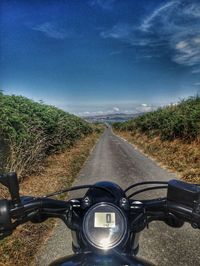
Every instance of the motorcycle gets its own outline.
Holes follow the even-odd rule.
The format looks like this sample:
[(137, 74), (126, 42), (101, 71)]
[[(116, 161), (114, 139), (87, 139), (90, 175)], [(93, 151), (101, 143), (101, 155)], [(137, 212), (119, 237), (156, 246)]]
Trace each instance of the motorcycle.
[[(90, 266), (111, 265), (119, 265), (148, 266), (153, 264), (137, 257), (139, 246), (139, 234), (153, 221), (162, 221), (172, 227), (179, 228), (186, 222), (190, 223), (194, 229), (200, 229), (200, 185), (187, 183), (175, 179), (168, 182), (162, 181), (151, 181), (135, 183), (124, 190), (116, 184), (111, 182), (99, 182), (92, 185), (82, 185), (69, 188), (40, 197), (22, 196), (19, 195), (19, 183), (16, 173), (11, 173), (0, 176), (0, 183), (8, 188), (11, 196), (11, 200), (3, 199), (0, 200), (0, 240), (11, 234), (15, 228), (19, 225), (30, 221), (34, 223), (41, 223), (51, 217), (57, 218), (61, 219), (72, 232), (72, 247), (75, 254), (56, 260), (49, 265), (54, 266), (65, 266), (86, 265)], [(167, 193), (166, 197), (153, 199), (138, 200), (137, 196), (145, 191), (166, 189)], [(88, 189), (83, 197), (67, 200), (61, 200), (53, 199), (52, 197), (68, 192), (82, 189)]]

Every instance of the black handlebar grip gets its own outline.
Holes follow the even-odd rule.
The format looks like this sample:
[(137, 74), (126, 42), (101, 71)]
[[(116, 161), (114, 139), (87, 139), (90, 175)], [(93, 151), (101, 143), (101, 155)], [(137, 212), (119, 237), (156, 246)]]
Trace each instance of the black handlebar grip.
[(2, 239), (7, 236), (11, 234), (13, 228), (11, 220), (10, 211), (8, 200), (6, 200), (2, 199), (1, 201), (0, 199), (0, 239)]
[(185, 221), (189, 221), (195, 229), (196, 228), (200, 228), (200, 188), (196, 185), (188, 183), (178, 180), (170, 180), (168, 186), (167, 203), (169, 210), (170, 210), (180, 215)]

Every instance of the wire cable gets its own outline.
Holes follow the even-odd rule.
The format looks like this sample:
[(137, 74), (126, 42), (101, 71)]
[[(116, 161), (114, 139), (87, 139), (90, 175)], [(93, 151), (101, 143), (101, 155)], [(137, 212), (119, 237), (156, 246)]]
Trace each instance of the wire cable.
[(143, 182), (136, 183), (130, 186), (124, 190), (125, 193), (129, 190), (133, 188), (141, 185), (156, 184), (166, 184), (167, 186), (168, 182), (164, 181), (145, 181)]
[(134, 196), (146, 191), (160, 189), (166, 189), (169, 187), (167, 186), (158, 186), (156, 187), (151, 187), (142, 189), (135, 192), (128, 196), (128, 199), (132, 198)]
[(115, 196), (112, 192), (112, 191), (107, 188), (102, 186), (92, 185), (82, 185), (80, 186), (76, 186), (69, 188), (61, 190), (56, 192), (50, 193), (42, 197), (42, 198), (46, 198), (62, 194), (67, 192), (83, 189), (94, 188), (103, 190), (107, 192), (112, 195), (112, 197), (116, 198), (115, 197)]

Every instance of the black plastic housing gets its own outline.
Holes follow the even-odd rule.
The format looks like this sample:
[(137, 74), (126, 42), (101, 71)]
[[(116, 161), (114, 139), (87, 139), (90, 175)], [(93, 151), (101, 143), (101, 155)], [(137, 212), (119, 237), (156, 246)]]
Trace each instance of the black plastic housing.
[(10, 214), (10, 207), (8, 201), (9, 200), (1, 199), (0, 202), (0, 239), (2, 239), (10, 234), (11, 234), (12, 230), (12, 226)]
[(200, 187), (196, 186), (196, 185), (183, 182), (179, 180), (170, 180), (168, 184), (167, 200), (170, 201), (183, 205), (188, 207), (193, 208), (196, 202), (200, 202)]
[(15, 172), (11, 172), (7, 174), (5, 174), (0, 176), (0, 183), (9, 189), (9, 190), (13, 204), (19, 205), (21, 202), (19, 194), (19, 183), (17, 175)]

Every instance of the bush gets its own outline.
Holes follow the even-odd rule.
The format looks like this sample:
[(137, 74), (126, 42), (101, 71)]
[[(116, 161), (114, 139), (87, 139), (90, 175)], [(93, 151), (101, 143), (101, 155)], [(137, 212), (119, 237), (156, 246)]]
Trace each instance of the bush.
[(182, 139), (186, 141), (191, 141), (197, 139), (200, 135), (200, 97), (198, 96), (196, 97), (192, 97), (186, 100), (182, 100), (180, 103), (175, 106), (171, 105), (164, 108), (160, 108), (156, 111), (147, 113), (138, 117), (127, 122), (121, 123), (115, 123), (113, 126), (115, 129), (125, 131), (135, 131), (144, 133), (150, 136), (160, 136), (164, 140), (172, 140), (177, 138)]
[(0, 143), (4, 143), (5, 149), (7, 151), (6, 166), (4, 163), (4, 167), (7, 170), (18, 171), (19, 176), (36, 169), (40, 161), (47, 155), (53, 152), (56, 152), (72, 145), (79, 138), (92, 132), (92, 127), (87, 122), (82, 119), (57, 108), (53, 106), (47, 105), (42, 103), (38, 103), (24, 97), (14, 95), (10, 96), (0, 93)]

